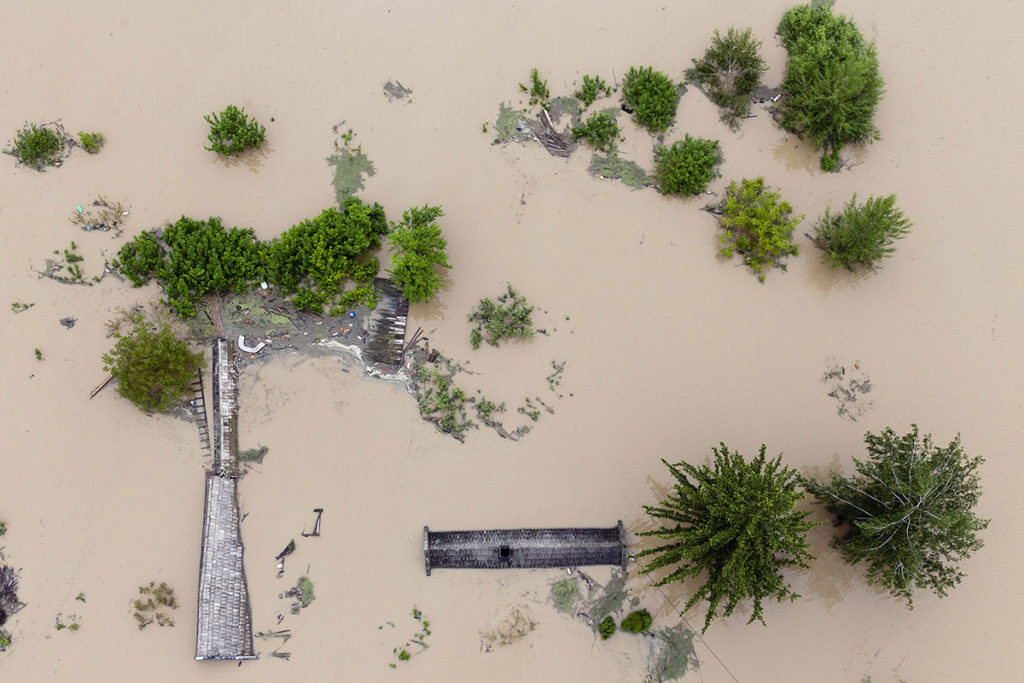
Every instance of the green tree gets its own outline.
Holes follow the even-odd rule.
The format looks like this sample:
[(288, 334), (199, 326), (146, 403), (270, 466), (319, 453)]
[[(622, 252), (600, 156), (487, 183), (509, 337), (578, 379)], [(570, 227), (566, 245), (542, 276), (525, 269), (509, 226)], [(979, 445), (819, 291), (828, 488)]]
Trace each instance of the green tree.
[(393, 225), (393, 230), (389, 236), (392, 265), (391, 276), (409, 302), (427, 302), (441, 288), (441, 280), (436, 267), (452, 268), (448, 261), (446, 240), (442, 238), (440, 228), (436, 223), (436, 219), (444, 215), (440, 207), (425, 205), (421, 208), (412, 208), (405, 211), (401, 222)]
[(202, 353), (191, 353), (186, 342), (178, 339), (166, 324), (153, 331), (141, 317), (136, 319), (132, 330), (125, 334), (116, 334), (117, 340), (111, 351), (103, 355), (104, 368), (118, 380), (118, 393), (146, 412), (166, 411), (187, 396), (198, 369), (204, 358)]
[(265, 138), (265, 127), (261, 126), (254, 118), (250, 119), (246, 114), (244, 108), (239, 108), (234, 105), (228, 105), (220, 114), (214, 113), (203, 117), (210, 126), (210, 132), (208, 136), (210, 146), (204, 148), (225, 156), (260, 146)]
[(789, 54), (783, 86), (786, 96), (779, 105), (780, 123), (826, 151), (821, 165), (828, 170), (838, 169), (838, 153), (845, 144), (869, 142), (879, 136), (873, 121), (875, 110), (881, 97), (883, 85), (874, 44), (865, 40), (853, 22), (841, 15), (833, 15), (828, 3), (795, 6), (785, 13), (776, 30)]
[(761, 85), (761, 78), (768, 68), (758, 52), (762, 43), (753, 37), (750, 27), (741, 32), (730, 26), (724, 39), (716, 29), (711, 44), (701, 59), (693, 59), (694, 66), (686, 71), (686, 78), (703, 86), (713, 102), (723, 110), (721, 119), (736, 128), (739, 119), (750, 112), (752, 94)]
[(685, 89), (683, 85), (674, 83), (664, 74), (655, 70), (651, 67), (631, 67), (624, 78), (622, 87), (623, 97), (627, 110), (634, 114), (637, 123), (653, 133), (663, 132), (671, 126), (675, 118), (678, 102)]
[(574, 92), (574, 96), (579, 99), (584, 109), (589, 106), (600, 96), (603, 90), (606, 96), (611, 94), (611, 90), (600, 76), (583, 75), (581, 88)]
[(673, 570), (655, 584), (664, 585), (705, 574), (706, 580), (687, 601), (684, 612), (703, 599), (709, 602), (703, 631), (720, 615), (728, 618), (743, 599), (753, 599), (753, 612), (747, 624), (759, 619), (764, 624), (762, 600), (769, 597), (797, 599), (780, 572), (786, 566), (807, 567), (806, 561), (812, 558), (804, 534), (816, 524), (805, 520), (809, 512), (796, 510), (795, 505), (805, 495), (797, 488), (800, 481), (797, 473), (781, 464), (781, 456), (767, 461), (763, 444), (759, 456), (748, 463), (739, 452), (729, 450), (724, 444), (714, 449), (714, 465), (697, 467), (684, 462), (674, 465), (664, 462), (675, 479), (674, 492), (657, 506), (643, 506), (649, 516), (668, 522), (664, 526), (639, 534), (664, 539), (668, 544), (642, 551), (635, 557), (654, 556), (653, 560), (641, 571), (646, 574), (665, 568)]
[(26, 123), (24, 127), (18, 130), (11, 146), (3, 151), (14, 156), (23, 164), (41, 172), (46, 165), (59, 165), (66, 149), (64, 137), (44, 125), (40, 127), (33, 123)]
[(642, 609), (631, 612), (621, 623), (621, 628), (625, 631), (635, 633), (641, 633), (649, 630), (653, 622), (651, 615), (646, 609)]
[(654, 177), (662, 194), (674, 194), (695, 195), (704, 192), (711, 181), (718, 176), (717, 168), (723, 160), (718, 141), (691, 137), (687, 134), (684, 141), (676, 141), (670, 148), (659, 144), (654, 150)]
[(164, 259), (164, 249), (152, 233), (146, 232), (135, 236), (132, 240), (122, 246), (112, 264), (116, 268), (132, 282), (136, 288), (145, 285), (160, 268)]
[(877, 435), (867, 433), (865, 437), (868, 454), (867, 460), (853, 460), (857, 475), (844, 478), (833, 471), (827, 484), (806, 479), (805, 486), (835, 517), (835, 525), (848, 525), (846, 532), (835, 540), (843, 558), (852, 564), (864, 561), (868, 563), (867, 580), (888, 590), (894, 596), (905, 600), (912, 609), (914, 589), (931, 590), (941, 598), (965, 576), (957, 566), (958, 561), (968, 557), (984, 545), (978, 534), (988, 526), (989, 520), (980, 518), (973, 512), (981, 493), (977, 471), (984, 458), (968, 456), (963, 450), (959, 435), (946, 447), (935, 446), (929, 434), (920, 439), (917, 426), (913, 424), (911, 432), (901, 436), (889, 428)]
[(781, 261), (785, 256), (798, 254), (798, 247), (792, 240), (792, 231), (804, 216), (792, 217), (792, 208), (788, 202), (780, 201), (780, 195), (765, 189), (763, 177), (752, 180), (744, 179), (739, 186), (733, 180), (726, 191), (726, 196), (720, 203), (716, 211), (723, 234), (719, 237), (723, 247), (718, 254), (728, 259), (736, 252), (740, 253), (762, 283), (765, 278), (764, 267), (778, 267), (785, 271), (787, 266)]
[(614, 634), (616, 629), (616, 625), (613, 616), (607, 616), (598, 624), (598, 631), (602, 640), (606, 640)]
[(858, 265), (873, 268), (876, 261), (889, 256), (895, 251), (894, 243), (907, 235), (912, 224), (895, 205), (896, 198), (894, 194), (882, 198), (870, 197), (865, 204), (858, 205), (854, 196), (840, 213), (833, 215), (827, 208), (824, 215), (815, 225), (815, 237), (811, 238), (815, 245), (824, 252), (823, 260), (834, 268), (844, 267), (851, 271)]
[(604, 151), (611, 151), (614, 147), (620, 131), (615, 115), (615, 109), (593, 113), (585, 122), (572, 127), (571, 131), (573, 139), (586, 138), (589, 143), (596, 149)]

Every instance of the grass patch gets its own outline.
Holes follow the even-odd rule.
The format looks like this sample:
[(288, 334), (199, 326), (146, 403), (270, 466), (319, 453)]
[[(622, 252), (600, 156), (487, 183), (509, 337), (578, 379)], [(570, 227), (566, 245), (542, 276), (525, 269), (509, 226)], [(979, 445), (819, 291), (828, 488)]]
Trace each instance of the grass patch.
[(579, 585), (576, 578), (570, 578), (553, 584), (551, 588), (551, 595), (556, 609), (565, 612), (570, 612), (579, 594)]
[(375, 175), (375, 169), (373, 164), (363, 152), (360, 145), (352, 149), (349, 145), (353, 135), (350, 128), (347, 133), (341, 136), (342, 145), (335, 141), (335, 152), (327, 158), (328, 164), (334, 166), (335, 171), (332, 183), (335, 189), (337, 204), (342, 207), (346, 198), (365, 188), (364, 177)]
[(87, 153), (92, 154), (98, 153), (105, 143), (105, 138), (103, 134), (98, 132), (88, 133), (90, 132), (78, 131), (79, 141), (82, 147)]
[(240, 452), (238, 457), (240, 462), (255, 463), (262, 464), (265, 455), (269, 452), (269, 448), (261, 443), (258, 447), (244, 450)]
[(597, 177), (620, 180), (628, 186), (634, 189), (644, 188), (649, 182), (649, 177), (647, 171), (634, 162), (619, 157), (617, 153), (613, 152), (607, 155), (593, 154), (588, 169), (589, 173)]

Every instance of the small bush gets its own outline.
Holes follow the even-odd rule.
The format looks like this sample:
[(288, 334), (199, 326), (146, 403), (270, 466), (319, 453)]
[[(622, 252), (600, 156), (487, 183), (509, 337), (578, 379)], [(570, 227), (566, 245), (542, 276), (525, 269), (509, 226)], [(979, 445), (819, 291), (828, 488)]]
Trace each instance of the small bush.
[(717, 141), (691, 137), (686, 135), (685, 140), (675, 142), (670, 148), (659, 144), (655, 151), (655, 160), (654, 176), (662, 194), (685, 194), (694, 195), (705, 191), (710, 181), (718, 175), (717, 168), (722, 162), (722, 155)]
[(550, 93), (547, 85), (547, 81), (540, 78), (538, 70), (534, 68), (531, 73), (530, 104), (538, 104), (543, 108), (547, 108), (549, 104)]
[(82, 147), (87, 153), (92, 154), (98, 153), (105, 143), (105, 138), (103, 134), (98, 132), (88, 133), (90, 132), (79, 131), (78, 134), (80, 143)]
[(815, 226), (815, 243), (824, 253), (824, 261), (834, 268), (844, 267), (852, 271), (856, 265), (872, 268), (876, 261), (889, 256), (895, 251), (894, 242), (906, 236), (912, 224), (895, 205), (896, 195), (880, 198), (870, 197), (865, 204), (857, 205), (855, 194), (841, 212), (831, 215), (829, 208)]
[(675, 84), (665, 75), (649, 67), (637, 68), (632, 66), (623, 81), (622, 91), (625, 104), (634, 115), (638, 124), (646, 128), (653, 133), (663, 132), (671, 126), (675, 118), (678, 101), (683, 91), (682, 87)]
[(839, 152), (834, 151), (828, 154), (823, 155), (820, 161), (821, 170), (828, 172), (835, 172), (839, 170), (840, 162)]
[(467, 315), (468, 321), (480, 323), (471, 332), (471, 343), (474, 348), (479, 348), (481, 341), (486, 340), (488, 344), (497, 347), (502, 338), (531, 338), (534, 334), (532, 327), (532, 312), (535, 308), (529, 305), (524, 297), (519, 294), (508, 284), (506, 293), (497, 298), (497, 303), (488, 298), (480, 300), (476, 310)]
[(119, 251), (117, 257), (112, 261), (112, 265), (116, 268), (132, 282), (135, 287), (146, 285), (162, 263), (164, 258), (164, 251), (154, 236), (147, 232), (138, 235), (131, 241), (124, 244)]
[(654, 620), (646, 609), (642, 609), (630, 613), (621, 623), (621, 628), (625, 631), (633, 633), (639, 633), (648, 631)]
[(571, 132), (574, 139), (585, 138), (595, 149), (610, 152), (614, 146), (620, 131), (615, 118), (614, 110), (593, 113), (585, 122), (573, 127)]
[(613, 617), (608, 616), (599, 623), (598, 630), (602, 640), (606, 640), (612, 636), (617, 628)]
[(780, 194), (765, 190), (763, 177), (753, 180), (743, 180), (740, 186), (733, 180), (726, 191), (726, 196), (718, 206), (720, 224), (723, 230), (720, 240), (723, 245), (719, 255), (728, 258), (737, 252), (743, 255), (745, 263), (751, 267), (760, 281), (764, 281), (764, 268), (774, 266), (786, 271), (786, 265), (780, 260), (786, 256), (797, 254), (798, 249), (791, 239), (793, 230), (803, 217), (792, 217), (792, 208), (786, 201), (780, 201)]
[(215, 112), (203, 117), (210, 125), (210, 132), (208, 138), (211, 146), (204, 148), (226, 156), (251, 148), (259, 147), (265, 137), (265, 127), (261, 126), (255, 119), (251, 119), (245, 114), (244, 107), (240, 109), (230, 105), (218, 115)]
[(611, 95), (611, 90), (606, 83), (601, 77), (597, 76), (584, 75), (582, 85), (578, 90), (574, 92), (574, 96), (581, 101), (584, 108), (588, 107), (600, 96), (602, 91), (607, 95)]
[(16, 132), (13, 147), (4, 151), (15, 156), (23, 164), (41, 171), (46, 165), (59, 165), (64, 151), (64, 141), (62, 137), (47, 127), (28, 123), (24, 127)]
[(742, 32), (730, 27), (724, 39), (716, 29), (710, 46), (701, 60), (694, 59), (694, 66), (686, 71), (687, 79), (699, 83), (706, 88), (710, 99), (723, 110), (722, 118), (733, 126), (740, 117), (749, 113), (752, 93), (759, 87), (761, 77), (768, 68), (759, 54), (760, 42), (755, 39), (750, 28)]

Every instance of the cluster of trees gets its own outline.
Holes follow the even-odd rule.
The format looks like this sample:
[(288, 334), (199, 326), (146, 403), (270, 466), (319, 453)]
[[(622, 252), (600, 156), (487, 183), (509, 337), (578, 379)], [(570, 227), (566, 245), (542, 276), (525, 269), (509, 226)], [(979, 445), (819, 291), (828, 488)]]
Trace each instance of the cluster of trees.
[(929, 590), (942, 598), (964, 578), (957, 564), (984, 545), (978, 535), (989, 523), (973, 512), (981, 496), (977, 470), (984, 459), (966, 455), (957, 436), (947, 447), (935, 446), (930, 436), (921, 437), (915, 424), (907, 435), (898, 435), (890, 429), (865, 436), (868, 458), (854, 461), (856, 473), (846, 478), (834, 472), (825, 483), (806, 478), (781, 463), (781, 455), (767, 460), (765, 445), (751, 462), (722, 444), (713, 450), (712, 465), (665, 464), (675, 480), (672, 493), (657, 505), (643, 508), (663, 526), (641, 533), (667, 542), (634, 555), (638, 558), (652, 557), (641, 573), (667, 571), (657, 585), (703, 576), (704, 582), (687, 601), (684, 612), (703, 600), (707, 605), (704, 630), (719, 616), (729, 617), (743, 601), (754, 601), (750, 620), (763, 622), (763, 600), (798, 599), (783, 575), (785, 567), (808, 567), (811, 556), (805, 534), (816, 524), (806, 519), (811, 512), (795, 508), (807, 490), (834, 515), (834, 522), (843, 532), (833, 540), (843, 559), (852, 564), (867, 563), (867, 582), (884, 588), (912, 608), (915, 590)]
[[(113, 264), (138, 287), (155, 277), (164, 288), (170, 305), (183, 317), (195, 316), (195, 303), (208, 293), (243, 293), (262, 280), (275, 284), (299, 309), (320, 313), (329, 304), (334, 314), (360, 301), (371, 307), (377, 302), (371, 284), (379, 269), (378, 259), (370, 256), (386, 236), (390, 241), (392, 257), (392, 277), (410, 301), (428, 301), (442, 285), (434, 267), (448, 267), (446, 245), (436, 221), (443, 213), (439, 207), (424, 206), (406, 211), (400, 223), (389, 225), (380, 204), (368, 205), (355, 196), (344, 199), (340, 209), (330, 208), (315, 217), (300, 222), (269, 242), (260, 242), (251, 229), (225, 228), (220, 219), (197, 220), (185, 216), (157, 233), (142, 233), (121, 248)], [(356, 283), (353, 289), (343, 289), (349, 279)]]

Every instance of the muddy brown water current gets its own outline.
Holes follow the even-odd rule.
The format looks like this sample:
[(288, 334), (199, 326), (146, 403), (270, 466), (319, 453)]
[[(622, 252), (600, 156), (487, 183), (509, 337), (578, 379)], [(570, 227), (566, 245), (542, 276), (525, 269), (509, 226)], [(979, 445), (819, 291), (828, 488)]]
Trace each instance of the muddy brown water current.
[[(555, 94), (570, 93), (584, 72), (620, 78), (630, 65), (650, 64), (678, 78), (715, 29), (750, 25), (765, 44), (769, 85), (780, 81), (785, 55), (771, 33), (788, 3), (392, 3), (175, 3), (154, 7), (121, 3), (18, 3), (2, 1), (0, 130), (7, 140), (24, 121), (61, 117), (69, 130), (102, 130), (109, 142), (96, 157), (76, 151), (63, 167), (38, 174), (0, 157), (0, 379), (0, 515), (11, 529), (3, 540), (8, 561), (21, 569), (24, 610), (8, 622), (17, 644), (0, 658), (3, 681), (237, 680), (642, 681), (648, 669), (642, 640), (621, 634), (602, 644), (587, 627), (548, 604), (548, 586), (560, 572), (423, 572), (421, 529), (609, 525), (622, 518), (631, 534), (647, 527), (640, 508), (667, 492), (668, 476), (658, 458), (702, 461), (719, 440), (750, 455), (763, 443), (805, 473), (850, 467), (866, 430), (921, 428), (945, 444), (960, 431), (967, 452), (985, 455), (980, 513), (993, 520), (962, 584), (944, 600), (921, 594), (913, 611), (865, 585), (862, 570), (846, 566), (828, 546), (828, 526), (809, 534), (819, 559), (789, 577), (802, 600), (766, 606), (767, 627), (746, 624), (745, 611), (714, 624), (696, 645), (701, 668), (686, 679), (717, 681), (1008, 681), (1022, 636), (1017, 568), (1024, 557), (1019, 498), (1024, 319), (1016, 160), (1022, 158), (1020, 53), (1005, 49), (1024, 17), (1021, 4), (839, 3), (878, 47), (887, 91), (877, 114), (883, 140), (847, 153), (854, 169), (825, 176), (813, 150), (779, 129), (761, 109), (734, 134), (695, 89), (684, 95), (669, 141), (689, 134), (720, 139), (726, 158), (715, 192), (733, 178), (764, 176), (808, 221), (851, 197), (895, 193), (915, 227), (880, 271), (862, 278), (828, 270), (801, 237), (801, 254), (761, 284), (735, 261), (717, 260), (714, 217), (699, 211), (703, 199), (671, 199), (587, 175), (588, 150), (557, 160), (536, 145), (493, 146), (481, 127), (537, 65)], [(64, 286), (34, 275), (49, 253), (77, 241), (87, 278), (131, 235), (186, 214), (253, 228), (264, 239), (332, 204), (332, 127), (344, 121), (377, 169), (361, 195), (397, 216), (410, 205), (441, 204), (453, 268), (436, 303), (411, 308), (410, 328), (425, 327), (433, 345), (476, 371), (465, 383), (513, 406), (529, 395), (551, 399), (545, 381), (552, 360), (566, 363), (559, 398), (519, 444), (480, 429), (460, 445), (418, 418), (413, 400), (398, 387), (363, 379), (338, 358), (283, 354), (241, 373), (241, 447), (266, 444), (270, 453), (240, 484), (254, 629), (291, 628), (290, 662), (267, 656), (278, 643), (256, 640), (264, 659), (241, 666), (193, 662), (203, 467), (194, 426), (174, 418), (144, 416), (109, 389), (90, 402), (87, 395), (104, 377), (98, 357), (110, 346), (103, 324), (117, 308), (154, 299), (156, 288), (132, 289), (110, 278), (93, 287)], [(508, 281), (539, 306), (550, 337), (472, 352), (465, 316), (478, 298), (500, 294)], [(204, 113), (239, 104), (268, 127), (264, 153), (227, 165), (205, 150)], [(871, 378), (870, 406), (853, 421), (840, 417), (822, 376), (834, 360), (859, 361)], [(179, 593), (176, 628), (136, 630), (128, 605), (139, 585), (167, 580)], [(67, 221), (71, 211), (98, 194), (131, 204), (125, 237), (83, 232)], [(661, 625), (676, 625), (687, 586), (653, 589), (633, 568), (630, 587)], [(515, 608), (525, 608), (537, 627), (516, 644), (483, 653), (479, 638)], [(431, 622), (430, 648), (392, 670), (393, 652), (417, 629), (409, 612), (415, 604)], [(306, 570), (316, 585), (316, 602), (295, 617), (278, 597)], [(627, 123), (623, 155), (649, 166), (650, 140)], [(314, 507), (325, 507), (321, 538), (298, 537)], [(280, 581), (272, 559), (293, 536), (298, 547)], [(381, 87), (395, 78), (414, 92), (390, 102)], [(78, 614), (81, 631), (54, 630), (56, 614)], [(7, 311), (13, 301), (36, 304), (24, 314)]]

